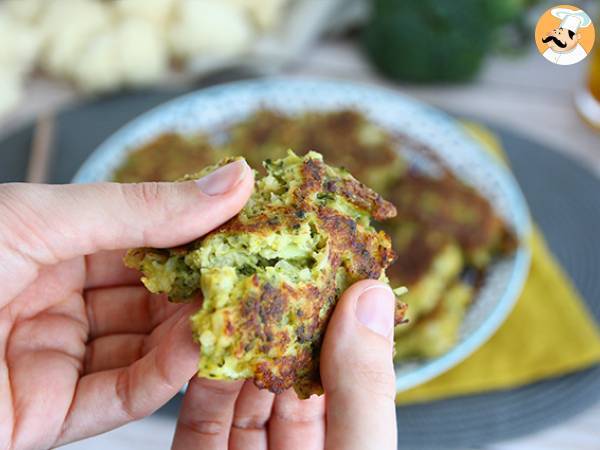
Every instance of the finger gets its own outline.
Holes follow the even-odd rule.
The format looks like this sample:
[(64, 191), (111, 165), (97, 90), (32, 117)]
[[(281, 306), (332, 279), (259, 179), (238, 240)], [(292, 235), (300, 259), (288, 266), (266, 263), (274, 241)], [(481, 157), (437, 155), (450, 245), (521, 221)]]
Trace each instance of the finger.
[(163, 337), (158, 345), (135, 363), (125, 368), (99, 372), (84, 376), (79, 380), (69, 412), (65, 420), (62, 433), (58, 440), (57, 445), (101, 433), (149, 415), (173, 397), (197, 371), (198, 355), (198, 346), (193, 342), (189, 325), (189, 312), (185, 307), (176, 313), (178, 319), (174, 325)]
[(236, 401), (234, 414), (229, 441), (229, 450), (267, 450), (268, 446), (266, 426), (270, 416), (275, 395), (267, 390), (257, 388), (252, 381), (246, 381)]
[[(81, 313), (82, 320), (86, 320), (83, 300), (79, 294), (83, 283), (85, 270), (81, 258), (75, 258), (55, 265), (41, 267), (34, 282), (29, 285), (18, 295), (10, 300), (10, 314), (12, 322), (34, 318), (39, 314), (43, 314), (49, 310), (64, 307), (64, 300), (76, 292), (78, 296), (77, 310)], [(0, 310), (2, 306), (1, 298), (4, 294), (6, 285), (0, 279)], [(0, 266), (4, 256), (0, 248)], [(16, 278), (16, 271), (11, 277)], [(3, 237), (0, 231), (0, 242)]]
[(103, 251), (90, 255), (86, 256), (86, 275), (85, 288), (89, 289), (107, 287), (131, 285), (140, 285), (140, 275), (138, 271), (128, 268), (123, 264), (124, 250), (114, 250), (112, 251)]
[(87, 316), (90, 327), (90, 338), (113, 334), (134, 333), (139, 334), (151, 332), (154, 328), (180, 309), (182, 305), (169, 302), (164, 295), (157, 295), (149, 293), (143, 286), (123, 286), (119, 287), (95, 289), (86, 291), (85, 295)]
[(395, 390), (395, 379), (392, 357), (395, 298), (389, 287), (373, 280), (366, 280), (355, 284), (343, 294), (335, 309), (327, 329), (321, 353), (321, 376), (327, 400), (327, 449), (391, 450), (396, 449)]
[(325, 441), (325, 400), (323, 396), (313, 396), (305, 400), (299, 400), (294, 390), (289, 390), (275, 397), (272, 414), (268, 424), (269, 444), (269, 450), (323, 450)]
[[(0, 402), (3, 406), (8, 400), (10, 409), (15, 412), (15, 426), (11, 441), (4, 448), (52, 448), (62, 424), (64, 415), (70, 406), (72, 392), (80, 376), (85, 348), (87, 330), (80, 296), (72, 294), (59, 304), (47, 309), (33, 318), (15, 322), (6, 340), (2, 345), (6, 360), (5, 373), (9, 389), (8, 396), (3, 396)], [(39, 430), (42, 423), (47, 433), (32, 433), (31, 429)], [(6, 430), (5, 425), (11, 422), (0, 421), (0, 429)]]
[(180, 308), (152, 330), (151, 334), (114, 334), (98, 337), (87, 343), (84, 370), (86, 374), (129, 366), (160, 344), (164, 338), (181, 318), (185, 316), (189, 317), (199, 307), (198, 303), (186, 305), (176, 305)]
[[(11, 246), (5, 253), (13, 262), (10, 270), (0, 264), (0, 280), (7, 280), (5, 290), (0, 297), (0, 305), (4, 298), (12, 298), (34, 279), (39, 265), (50, 265), (73, 257), (101, 251), (143, 246), (167, 247), (186, 243), (210, 231), (236, 214), (246, 202), (253, 188), (253, 175), (248, 165), (241, 160), (222, 167), (201, 180), (176, 183), (148, 183), (132, 184), (102, 183), (86, 185), (64, 185), (9, 184), (0, 188), (0, 233)], [(18, 280), (10, 276), (19, 272)]]
[(128, 366), (139, 359), (147, 352), (145, 348), (147, 340), (147, 335), (143, 334), (120, 334), (118, 335), (105, 336), (94, 340), (87, 344), (86, 349), (86, 354), (84, 366), (84, 373), (86, 374), (120, 368)]
[(172, 446), (172, 450), (227, 450), (230, 430), (235, 402), (242, 386), (244, 381), (229, 381), (211, 380), (195, 377), (190, 382), (184, 397), (177, 424)]

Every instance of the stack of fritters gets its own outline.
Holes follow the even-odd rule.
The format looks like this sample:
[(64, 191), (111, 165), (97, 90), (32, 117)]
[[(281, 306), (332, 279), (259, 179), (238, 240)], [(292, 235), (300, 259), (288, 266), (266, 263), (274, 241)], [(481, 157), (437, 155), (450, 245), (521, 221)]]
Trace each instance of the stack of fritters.
[[(202, 307), (192, 318), (192, 329), (200, 347), (199, 376), (217, 379), (238, 379), (253, 378), (257, 386), (278, 393), (293, 386), (301, 399), (321, 391), (319, 372), (319, 352), (326, 325), (335, 304), (345, 289), (358, 280), (373, 279), (387, 281), (385, 270), (394, 260), (389, 236), (372, 228), (371, 219), (384, 220), (395, 216), (395, 207), (351, 176), (347, 171), (326, 166), (318, 153), (310, 152), (302, 158), (290, 151), (284, 159), (265, 162), (266, 175), (257, 179), (254, 193), (244, 208), (236, 217), (206, 236), (184, 247), (172, 249), (139, 249), (131, 251), (126, 258), (127, 264), (144, 272), (143, 281), (151, 292), (166, 293), (174, 300), (187, 300), (202, 292)], [(399, 302), (396, 311), (396, 323), (402, 321), (405, 306)], [(215, 168), (210, 168), (193, 177), (199, 177)]]
[[(312, 149), (321, 152), (327, 163), (348, 169), (352, 174), (395, 204), (398, 210), (397, 217), (381, 225), (391, 237), (398, 259), (387, 271), (393, 285), (406, 285), (410, 291), (403, 299), (410, 305), (406, 316), (411, 320), (407, 326), (399, 327), (396, 334), (397, 359), (431, 357), (442, 354), (454, 345), (466, 310), (487, 268), (495, 259), (512, 251), (516, 243), (513, 235), (484, 198), (445, 169), (443, 177), (431, 177), (410, 169), (402, 154), (405, 146), (415, 150), (409, 139), (393, 136), (358, 112), (351, 110), (328, 112), (307, 112), (293, 117), (271, 110), (261, 110), (231, 128), (228, 141), (217, 149), (205, 152), (206, 164), (213, 162), (219, 154), (244, 156), (253, 168), (259, 168), (264, 160), (282, 158), (288, 148), (296, 149), (300, 155)], [(163, 147), (160, 158), (181, 160), (183, 152), (158, 141), (148, 147)], [(194, 164), (199, 168), (204, 166), (191, 158), (189, 162), (181, 165), (179, 173), (169, 171), (168, 176), (153, 179), (174, 179), (190, 171)], [(142, 181), (150, 178), (134, 178), (126, 181)], [(155, 157), (146, 150), (147, 160)]]
[(391, 235), (399, 260), (387, 272), (394, 283), (402, 283), (410, 289), (404, 300), (409, 306), (407, 316), (410, 324), (396, 329), (396, 358), (401, 359), (407, 357), (434, 357), (446, 352), (455, 344), (466, 309), (487, 266), (497, 257), (512, 250), (515, 245), (514, 237), (494, 212), (488, 202), (467, 186), (448, 173), (438, 179), (411, 172), (399, 179), (387, 195), (398, 209), (398, 216), (384, 226)]

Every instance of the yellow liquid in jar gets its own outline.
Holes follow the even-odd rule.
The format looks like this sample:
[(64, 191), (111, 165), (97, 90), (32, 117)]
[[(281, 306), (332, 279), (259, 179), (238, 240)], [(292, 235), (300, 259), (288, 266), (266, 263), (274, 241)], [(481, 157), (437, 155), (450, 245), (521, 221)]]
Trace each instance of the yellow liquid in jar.
[(589, 70), (589, 74), (588, 85), (590, 92), (595, 99), (600, 103), (600, 49), (597, 48), (592, 55), (592, 59), (590, 63)]

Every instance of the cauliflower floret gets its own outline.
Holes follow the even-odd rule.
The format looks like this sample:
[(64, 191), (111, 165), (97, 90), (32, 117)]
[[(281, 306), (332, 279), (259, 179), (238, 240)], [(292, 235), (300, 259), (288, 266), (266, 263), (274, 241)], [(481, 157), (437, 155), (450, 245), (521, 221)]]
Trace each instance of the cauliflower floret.
[(145, 19), (164, 29), (170, 21), (173, 15), (173, 10), (177, 0), (116, 0), (114, 6), (117, 13), (123, 17), (137, 17)]
[(74, 80), (81, 89), (90, 92), (98, 92), (107, 91), (125, 85), (144, 85), (157, 81), (166, 73), (168, 65), (168, 55), (158, 29), (146, 20), (138, 18), (128, 18), (118, 23), (115, 27), (106, 30), (93, 37), (84, 48), (74, 71)]
[(170, 31), (170, 43), (175, 54), (180, 57), (185, 58), (208, 55), (225, 58), (234, 56), (243, 53), (250, 43), (253, 36), (253, 29), (242, 7), (231, 3), (226, 3), (221, 0), (182, 0), (175, 12), (175, 20)]
[(160, 80), (167, 71), (169, 63), (167, 49), (159, 28), (146, 20), (135, 18), (130, 18), (123, 21), (117, 29), (118, 50), (120, 67), (124, 83), (135, 86), (149, 84)]
[(0, 51), (0, 65), (3, 69), (21, 74), (27, 73), (33, 66), (39, 49), (40, 41), (39, 34), (31, 27), (15, 19), (4, 12), (0, 11)]
[(53, 75), (60, 76), (72, 76), (72, 68), (79, 65), (80, 59), (87, 57), (81, 52), (88, 41), (102, 30), (109, 27), (111, 22), (111, 16), (109, 8), (105, 3), (91, 0), (52, 0), (45, 9), (40, 20), (40, 27), (44, 41), (44, 47), (42, 51), (42, 67)]
[(277, 25), (282, 15), (284, 7), (288, 2), (288, 0), (229, 0), (232, 2), (245, 8), (260, 29), (265, 30), (271, 29)]
[(113, 30), (107, 30), (99, 34), (89, 41), (88, 43), (82, 50), (73, 71), (73, 77), (78, 86), (83, 90), (91, 92), (101, 92), (111, 90), (121, 84), (121, 75), (119, 66), (117, 33)]
[(25, 21), (30, 23), (36, 20), (46, 3), (44, 0), (5, 0), (5, 6), (7, 11), (14, 17), (20, 20)]
[(17, 73), (0, 66), (0, 117), (1, 117), (15, 106), (18, 102), (22, 94), (23, 87), (22, 86), (22, 77)]

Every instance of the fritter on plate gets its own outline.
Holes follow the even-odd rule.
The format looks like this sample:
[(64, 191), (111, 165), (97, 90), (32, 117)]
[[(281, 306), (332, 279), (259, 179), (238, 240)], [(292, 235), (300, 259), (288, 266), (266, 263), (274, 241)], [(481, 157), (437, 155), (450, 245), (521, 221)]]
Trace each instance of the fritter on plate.
[(515, 237), (502, 220), (494, 211), (490, 203), (472, 188), (453, 177), (449, 176), (440, 179), (410, 172), (396, 183), (390, 193), (390, 197), (398, 210), (400, 218), (415, 221), (438, 231), (456, 240), (462, 249), (468, 264), (480, 268), (486, 267), (495, 256), (511, 252), (516, 245)]
[(260, 109), (241, 122), (234, 124), (229, 131), (229, 140), (225, 146), (232, 150), (225, 150), (229, 153), (244, 157), (250, 166), (264, 174), (263, 161), (268, 159), (277, 160), (285, 157), (289, 148), (293, 148), (297, 154), (302, 155), (313, 149), (304, 148), (304, 131), (300, 119), (291, 117), (270, 109)]
[[(126, 258), (127, 265), (142, 270), (144, 284), (153, 292), (162, 292), (177, 300), (186, 300), (202, 292), (202, 308), (191, 318), (194, 337), (200, 344), (199, 376), (216, 379), (253, 379), (257, 386), (278, 393), (293, 386), (301, 399), (322, 391), (319, 374), (319, 354), (324, 331), (333, 308), (342, 292), (353, 283), (362, 279), (377, 279), (387, 281), (385, 270), (394, 259), (389, 237), (371, 226), (371, 218), (381, 221), (393, 217), (396, 212), (394, 206), (354, 178), (346, 171), (325, 165), (320, 154), (312, 152), (301, 158), (290, 151), (284, 159), (265, 162), (266, 175), (257, 178), (255, 190), (246, 206), (236, 217), (206, 236), (186, 246), (174, 249), (140, 249), (131, 251)], [(398, 301), (396, 321), (402, 321), (405, 306)]]
[(396, 359), (400, 360), (411, 358), (434, 358), (450, 350), (456, 343), (459, 338), (459, 331), (467, 309), (473, 297), (474, 288), (468, 284), (459, 281), (446, 289), (441, 297), (437, 306), (430, 312), (416, 321), (408, 332), (396, 332), (395, 343)]
[[(515, 247), (515, 238), (487, 201), (475, 191), (450, 174), (437, 178), (409, 171), (391, 189), (390, 198), (398, 209), (398, 216), (383, 225), (392, 238), (397, 259), (387, 272), (392, 282), (404, 285), (408, 288), (408, 293), (403, 299), (408, 306), (406, 326), (395, 328), (396, 360), (408, 358), (429, 358), (438, 356), (451, 348), (459, 337), (458, 332), (467, 307), (485, 270), (495, 258), (507, 253)], [(464, 280), (465, 272), (473, 279), (468, 284)]]
[(266, 159), (276, 159), (284, 156), (288, 148), (294, 148), (301, 156), (313, 149), (318, 150), (329, 164), (345, 168), (359, 180), (379, 192), (383, 192), (397, 180), (405, 170), (406, 163), (397, 153), (394, 147), (396, 145), (390, 134), (381, 127), (371, 122), (360, 112), (348, 109), (324, 112), (311, 111), (298, 116), (291, 116), (272, 110), (264, 109), (258, 111), (247, 119), (232, 128), (229, 146), (238, 154), (245, 157), (251, 166), (257, 168)]
[(397, 217), (387, 222), (385, 228), (392, 240), (393, 246), (397, 259), (387, 270), (387, 274), (393, 285), (401, 285), (409, 287), (407, 294), (402, 299), (409, 307), (406, 312), (407, 324), (399, 328), (399, 332), (408, 333), (418, 318), (432, 311), (436, 306), (449, 285), (453, 283), (461, 273), (464, 263), (460, 248), (455, 241), (443, 233), (430, 229), (427, 225), (411, 222)]
[(191, 171), (197, 171), (209, 165), (216, 163), (220, 158), (216, 152), (211, 147), (205, 136), (197, 135), (189, 138), (172, 132), (161, 135), (137, 149), (129, 153), (125, 161), (116, 171), (114, 175), (114, 181), (126, 183), (132, 182), (155, 181), (175, 181)]

